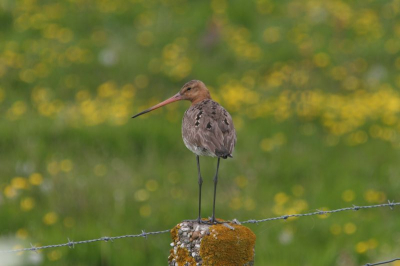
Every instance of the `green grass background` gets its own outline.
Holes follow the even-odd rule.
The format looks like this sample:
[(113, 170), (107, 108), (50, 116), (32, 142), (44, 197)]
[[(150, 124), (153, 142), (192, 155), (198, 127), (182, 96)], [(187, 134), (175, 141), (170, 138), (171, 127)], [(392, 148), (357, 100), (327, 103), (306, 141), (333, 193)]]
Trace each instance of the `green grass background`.
[[(27, 0), (21, 1), (0, 0), (0, 175), (0, 246), (2, 250), (62, 243), (96, 238), (170, 229), (184, 219), (194, 219), (197, 213), (197, 175), (195, 155), (186, 149), (181, 139), (180, 122), (188, 103), (177, 103), (134, 120), (130, 116), (175, 93), (189, 79), (201, 79), (209, 86), (214, 97), (231, 112), (237, 129), (238, 140), (233, 159), (221, 161), (217, 200), (217, 217), (225, 219), (249, 220), (351, 206), (376, 204), (399, 200), (400, 94), (400, 34), (400, 1), (275, 1), (269, 0), (247, 1), (155, 1), (90, 0), (52, 1)], [(358, 265), (400, 257), (398, 209), (383, 208), (248, 225), (256, 235), (256, 265)], [(166, 265), (171, 240), (168, 233), (144, 238), (127, 239), (46, 250), (36, 253), (0, 255), (4, 265)], [(204, 180), (203, 216), (211, 216), (213, 179), (216, 158), (200, 158)]]

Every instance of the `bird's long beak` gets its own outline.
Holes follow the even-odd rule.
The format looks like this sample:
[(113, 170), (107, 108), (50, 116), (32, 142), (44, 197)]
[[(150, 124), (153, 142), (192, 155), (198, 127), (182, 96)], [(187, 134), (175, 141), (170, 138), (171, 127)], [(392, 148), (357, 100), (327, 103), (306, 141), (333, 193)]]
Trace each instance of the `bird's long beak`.
[(147, 113), (151, 111), (159, 108), (170, 103), (181, 100), (185, 100), (184, 99), (180, 93), (178, 93), (176, 94), (170, 98), (156, 105), (141, 112), (131, 117), (134, 118), (135, 118), (143, 114)]

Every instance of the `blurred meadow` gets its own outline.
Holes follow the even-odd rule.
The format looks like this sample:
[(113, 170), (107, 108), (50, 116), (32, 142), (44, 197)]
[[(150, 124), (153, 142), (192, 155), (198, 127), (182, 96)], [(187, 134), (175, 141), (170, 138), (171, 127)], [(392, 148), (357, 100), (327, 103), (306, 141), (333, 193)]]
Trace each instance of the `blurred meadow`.
[[(385, 203), (389, 200), (399, 201), (400, 177), (400, 0), (319, 1), (315, 0), (198, 1), (178, 0), (62, 0), (0, 0), (0, 250), (62, 243), (87, 239), (170, 229), (182, 220), (195, 218), (197, 213), (197, 174), (195, 156), (184, 145), (181, 138), (181, 120), (189, 102), (178, 102), (134, 120), (132, 115), (176, 93), (184, 83), (192, 79), (200, 79), (208, 86), (214, 99), (218, 101), (232, 114), (238, 137), (234, 158), (222, 161), (217, 199), (217, 217), (225, 219), (247, 220), (352, 206)], [(257, 234), (256, 265), (357, 265), (400, 257), (400, 210), (386, 208), (248, 225)], [(0, 265), (166, 265), (169, 252), (170, 235), (162, 235), (80, 245), (73, 249), (63, 248), (1, 256)], [(203, 217), (210, 216), (212, 207), (212, 179), (217, 159), (201, 158), (203, 177)]]

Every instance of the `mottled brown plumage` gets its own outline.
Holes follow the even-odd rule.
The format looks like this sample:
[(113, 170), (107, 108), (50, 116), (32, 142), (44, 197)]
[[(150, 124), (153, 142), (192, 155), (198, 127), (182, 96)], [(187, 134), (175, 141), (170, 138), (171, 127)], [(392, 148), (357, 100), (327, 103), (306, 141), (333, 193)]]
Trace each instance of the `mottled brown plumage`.
[(220, 157), (225, 159), (228, 157), (232, 157), (232, 155), (236, 141), (236, 135), (231, 116), (225, 109), (216, 102), (210, 99), (207, 99), (192, 105), (185, 113), (182, 122), (182, 136), (186, 147), (196, 154), (203, 156)]
[(220, 157), (225, 159), (228, 157), (232, 157), (232, 155), (236, 141), (236, 134), (230, 114), (220, 105), (216, 102), (212, 100), (209, 92), (203, 82), (197, 80), (193, 80), (185, 84), (181, 89), (180, 93), (189, 95), (192, 104), (188, 110), (184, 114), (182, 122), (182, 137), (187, 148), (197, 155), (203, 156)]
[(205, 156), (218, 157), (217, 170), (214, 179), (214, 194), (212, 223), (215, 223), (215, 209), (216, 187), (217, 183), (220, 158), (226, 158), (231, 157), (236, 143), (236, 134), (232, 119), (229, 113), (220, 105), (212, 99), (210, 94), (204, 83), (198, 80), (193, 80), (186, 83), (176, 95), (134, 116), (134, 118), (173, 102), (181, 100), (189, 100), (192, 104), (189, 109), (185, 112), (182, 122), (182, 136), (186, 147), (197, 155), (197, 160), (199, 179), (199, 216), (197, 220), (199, 223), (201, 220), (200, 212), (201, 206), (201, 192), (202, 178), (200, 172), (199, 156)]

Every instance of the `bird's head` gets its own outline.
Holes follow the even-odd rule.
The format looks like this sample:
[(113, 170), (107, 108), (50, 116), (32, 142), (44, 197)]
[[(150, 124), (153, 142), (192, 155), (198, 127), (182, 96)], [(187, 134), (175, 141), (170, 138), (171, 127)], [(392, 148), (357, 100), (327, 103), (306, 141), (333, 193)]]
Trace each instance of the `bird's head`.
[(151, 111), (173, 102), (183, 100), (188, 100), (192, 102), (192, 104), (195, 104), (203, 100), (207, 99), (211, 99), (210, 93), (203, 82), (198, 80), (193, 80), (186, 83), (177, 94), (158, 104), (139, 113), (133, 116), (132, 118), (134, 118)]
[(211, 99), (210, 93), (209, 92), (207, 88), (203, 82), (198, 80), (193, 80), (188, 82), (181, 88), (181, 89), (178, 94), (181, 95), (182, 99), (191, 101), (193, 105), (194, 104), (201, 101), (205, 99)]

